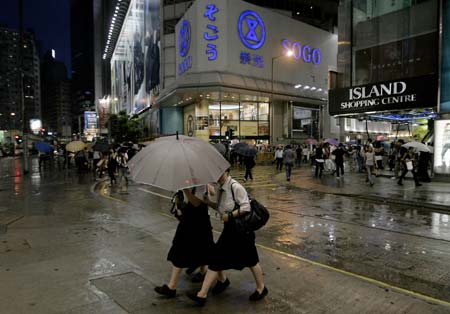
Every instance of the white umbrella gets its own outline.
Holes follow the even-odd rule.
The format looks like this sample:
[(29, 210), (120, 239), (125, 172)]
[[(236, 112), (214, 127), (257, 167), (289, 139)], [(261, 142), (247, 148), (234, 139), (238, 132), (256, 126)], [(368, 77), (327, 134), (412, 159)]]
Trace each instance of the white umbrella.
[(173, 192), (183, 189), (196, 186), (205, 185), (212, 182), (216, 182), (230, 165), (222, 155), (211, 145), (200, 139), (178, 135), (161, 138), (151, 143), (134, 156), (128, 163), (132, 179), (136, 182), (149, 185)]
[(408, 148), (412, 147), (413, 148), (418, 151), (423, 152), (429, 152), (431, 151), (429, 147), (428, 146), (424, 144), (419, 142), (413, 141), (414, 142), (409, 142), (401, 146)]

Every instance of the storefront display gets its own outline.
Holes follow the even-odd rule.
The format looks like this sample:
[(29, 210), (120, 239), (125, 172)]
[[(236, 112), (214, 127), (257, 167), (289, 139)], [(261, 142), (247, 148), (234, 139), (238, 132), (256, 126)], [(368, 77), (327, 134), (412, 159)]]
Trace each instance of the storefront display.
[(434, 130), (434, 169), (435, 173), (442, 174), (450, 175), (450, 120), (436, 120)]

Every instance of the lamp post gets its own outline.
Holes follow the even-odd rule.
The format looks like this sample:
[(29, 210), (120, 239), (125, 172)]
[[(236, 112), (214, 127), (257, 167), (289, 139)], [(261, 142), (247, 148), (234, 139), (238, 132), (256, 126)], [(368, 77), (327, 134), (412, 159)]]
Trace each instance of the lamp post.
[(286, 50), (288, 51), (284, 54), (274, 57), (272, 57), (271, 64), (271, 100), (270, 98), (271, 106), (271, 112), (270, 119), (271, 121), (270, 126), (270, 130), (271, 136), (270, 136), (272, 143), (273, 141), (273, 122), (274, 102), (274, 87), (273, 89), (274, 81), (274, 68), (275, 60), (276, 60), (283, 57), (287, 57), (289, 58), (293, 56), (294, 54), (292, 50)]

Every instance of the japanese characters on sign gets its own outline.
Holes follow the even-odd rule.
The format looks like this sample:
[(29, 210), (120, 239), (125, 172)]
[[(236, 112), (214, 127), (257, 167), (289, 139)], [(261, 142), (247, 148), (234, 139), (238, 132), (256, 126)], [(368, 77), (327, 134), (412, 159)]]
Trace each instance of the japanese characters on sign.
[(216, 18), (215, 14), (219, 12), (219, 8), (214, 4), (208, 4), (205, 9), (204, 16), (208, 21), (208, 23), (206, 27), (206, 31), (204, 32), (203, 37), (206, 41), (206, 50), (205, 52), (207, 56), (209, 61), (213, 61), (217, 59), (218, 53), (217, 48), (217, 44), (215, 43), (219, 37), (219, 30), (216, 24), (215, 26)]

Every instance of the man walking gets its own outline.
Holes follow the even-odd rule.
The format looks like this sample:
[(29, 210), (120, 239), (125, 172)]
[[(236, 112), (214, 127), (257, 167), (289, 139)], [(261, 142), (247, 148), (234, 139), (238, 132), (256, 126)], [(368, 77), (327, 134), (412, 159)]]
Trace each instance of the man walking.
[(409, 148), (411, 149), (406, 151), (402, 156), (400, 160), (403, 166), (403, 171), (398, 181), (398, 185), (403, 185), (402, 181), (410, 170), (414, 178), (415, 186), (418, 187), (422, 185), (419, 182), (416, 174), (417, 170), (416, 162), (414, 157), (413, 148)]
[(286, 170), (286, 177), (287, 181), (290, 181), (292, 171), (292, 167), (293, 167), (297, 157), (296, 153), (292, 150), (290, 145), (287, 145), (286, 148), (283, 153), (283, 163), (285, 164)]
[(346, 152), (345, 151), (343, 148), (343, 144), (341, 143), (336, 150), (334, 150), (332, 154), (335, 156), (336, 172), (336, 176), (338, 180), (340, 179), (340, 175), (344, 176), (344, 156)]
[(283, 151), (281, 147), (277, 147), (277, 148), (275, 152), (276, 168), (281, 171), (282, 170), (283, 162)]

